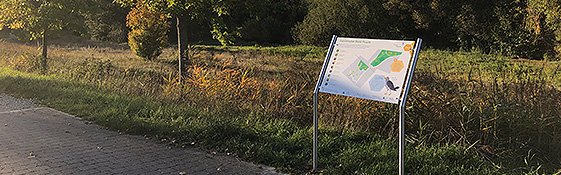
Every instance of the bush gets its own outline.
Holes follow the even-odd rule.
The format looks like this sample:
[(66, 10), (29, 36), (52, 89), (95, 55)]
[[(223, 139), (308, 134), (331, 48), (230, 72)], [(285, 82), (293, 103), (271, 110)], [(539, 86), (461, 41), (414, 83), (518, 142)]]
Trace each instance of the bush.
[(148, 60), (152, 60), (158, 57), (162, 52), (162, 50), (166, 43), (167, 39), (167, 30), (169, 27), (166, 16), (163, 13), (152, 11), (143, 4), (139, 2), (136, 7), (132, 9), (130, 13), (127, 16), (127, 26), (131, 28), (128, 37), (129, 41), (129, 45), (134, 53), (139, 56), (143, 58)]
[(304, 44), (325, 45), (329, 43), (331, 36), (335, 34), (343, 36), (365, 37), (374, 38), (392, 38), (401, 37), (399, 30), (395, 30), (398, 25), (402, 22), (394, 20), (396, 16), (389, 14), (382, 5), (384, 2), (380, 0), (339, 0), (331, 1), (311, 0), (308, 7), (309, 11), (303, 22), (295, 26), (295, 39)]
[(302, 21), (306, 14), (306, 10), (305, 2), (301, 0), (229, 0), (227, 5), (230, 9), (230, 13), (225, 20), (226, 24), (230, 26), (235, 26), (239, 31), (240, 36), (239, 40), (245, 43), (264, 43), (269, 44), (292, 43), (291, 29), (299, 22)]
[(85, 10), (84, 19), (85, 20), (84, 25), (85, 30), (84, 35), (92, 40), (105, 41), (117, 42), (119, 43), (127, 41), (127, 28), (125, 23), (127, 14), (129, 9), (121, 7), (117, 4), (113, 3), (112, 4), (113, 0), (91, 0), (95, 2), (90, 9)]

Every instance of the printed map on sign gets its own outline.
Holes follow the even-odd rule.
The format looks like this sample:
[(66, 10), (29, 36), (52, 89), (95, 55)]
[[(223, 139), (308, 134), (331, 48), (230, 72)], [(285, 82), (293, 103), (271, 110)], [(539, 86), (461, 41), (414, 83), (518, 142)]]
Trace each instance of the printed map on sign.
[(407, 66), (412, 58), (414, 42), (410, 41), (379, 40), (367, 39), (345, 38), (337, 38), (329, 62), (323, 64), (328, 64), (324, 78), (320, 85), (320, 92), (330, 93), (374, 100), (392, 103), (398, 103), (404, 84), (407, 72)]

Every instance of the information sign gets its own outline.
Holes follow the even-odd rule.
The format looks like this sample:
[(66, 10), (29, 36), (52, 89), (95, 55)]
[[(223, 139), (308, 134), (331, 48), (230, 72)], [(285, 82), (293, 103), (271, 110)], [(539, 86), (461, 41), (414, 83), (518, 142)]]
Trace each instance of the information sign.
[(402, 94), (409, 64), (413, 56), (413, 51), (414, 41), (379, 40), (371, 39), (349, 38), (338, 37), (335, 43), (328, 64), (326, 68), (324, 77), (319, 85), (319, 92), (349, 96), (391, 103), (398, 104), (401, 93)]
[(399, 105), (399, 175), (406, 175), (404, 167), (405, 156), (405, 108), (408, 92), (410, 88), (422, 40), (420, 38), (415, 41), (385, 40), (356, 38), (348, 38), (333, 36), (330, 46), (314, 91), (313, 102), (313, 172), (317, 171), (319, 159), (318, 156), (318, 134), (319, 130), (318, 111), (318, 96), (319, 92), (335, 94), (391, 103)]

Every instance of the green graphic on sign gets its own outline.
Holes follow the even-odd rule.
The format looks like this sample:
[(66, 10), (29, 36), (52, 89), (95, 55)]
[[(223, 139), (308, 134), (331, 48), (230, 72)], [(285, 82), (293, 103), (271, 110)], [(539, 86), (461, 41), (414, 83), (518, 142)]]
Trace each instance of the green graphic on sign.
[(359, 70), (362, 70), (363, 71), (368, 69), (368, 65), (362, 61), (360, 61), (358, 65)]
[(375, 67), (377, 66), (388, 58), (401, 55), (403, 53), (401, 52), (392, 51), (386, 50), (381, 50), (377, 57), (371, 62), (371, 65)]

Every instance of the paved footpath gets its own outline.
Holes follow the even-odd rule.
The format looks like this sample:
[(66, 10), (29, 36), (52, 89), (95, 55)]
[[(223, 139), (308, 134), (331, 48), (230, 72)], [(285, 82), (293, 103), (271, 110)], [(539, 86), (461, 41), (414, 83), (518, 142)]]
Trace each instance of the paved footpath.
[(172, 147), (138, 136), (133, 136), (110, 131), (62, 112), (50, 108), (37, 106), (28, 100), (14, 98), (4, 94), (0, 94), (0, 174), (245, 174), (277, 174), (272, 168), (241, 161), (233, 157), (211, 154), (196, 148), (180, 148)]

